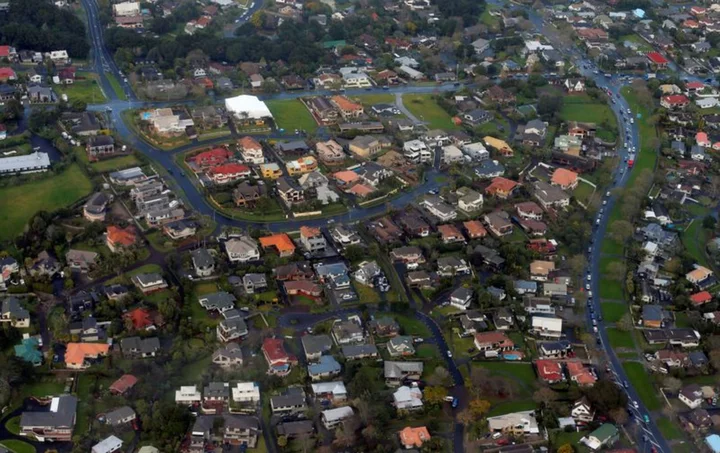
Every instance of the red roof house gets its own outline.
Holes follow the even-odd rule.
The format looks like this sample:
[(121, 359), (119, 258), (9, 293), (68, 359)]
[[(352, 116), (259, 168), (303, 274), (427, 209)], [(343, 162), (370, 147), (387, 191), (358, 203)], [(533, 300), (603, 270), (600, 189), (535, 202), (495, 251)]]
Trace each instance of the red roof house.
[(289, 373), (291, 365), (296, 364), (298, 360), (291, 354), (289, 354), (285, 348), (284, 342), (282, 339), (274, 338), (267, 338), (263, 341), (262, 350), (263, 354), (269, 366), (271, 374), (285, 375)]
[(661, 106), (667, 109), (680, 109), (684, 108), (689, 105), (690, 101), (687, 96), (683, 95), (668, 95), (666, 96), (662, 96), (660, 102)]
[(251, 172), (249, 167), (245, 165), (234, 163), (226, 163), (226, 164), (215, 166), (208, 171), (208, 175), (216, 184), (223, 184), (245, 177), (249, 176)]
[(110, 385), (109, 390), (114, 394), (119, 395), (123, 394), (133, 387), (139, 381), (134, 375), (126, 374), (122, 376), (112, 384)]
[(690, 296), (690, 299), (694, 306), (698, 306), (706, 304), (712, 300), (712, 295), (707, 291), (701, 291)]
[(208, 151), (202, 152), (190, 158), (197, 165), (203, 168), (213, 167), (224, 163), (232, 157), (232, 152), (224, 148), (215, 148)]
[(134, 227), (130, 226), (126, 228), (122, 228), (111, 225), (107, 227), (106, 236), (106, 244), (111, 251), (116, 252), (122, 248), (126, 248), (132, 246), (136, 241), (136, 233)]
[(536, 365), (537, 373), (540, 379), (549, 384), (561, 382), (565, 380), (563, 373), (562, 367), (560, 363), (552, 360), (536, 360), (535, 365)]
[(662, 68), (666, 67), (669, 62), (663, 55), (658, 52), (650, 52), (646, 55), (650, 63), (658, 67)]
[(1, 67), (0, 70), (0, 81), (14, 80), (16, 79), (16, 75), (15, 71), (11, 68), (7, 67)]

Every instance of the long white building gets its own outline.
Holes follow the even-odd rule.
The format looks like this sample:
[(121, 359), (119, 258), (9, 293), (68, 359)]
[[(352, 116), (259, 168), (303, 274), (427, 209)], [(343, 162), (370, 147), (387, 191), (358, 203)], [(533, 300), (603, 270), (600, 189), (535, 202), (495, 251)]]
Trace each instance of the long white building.
[(51, 164), (49, 156), (47, 153), (39, 152), (35, 152), (27, 155), (16, 156), (0, 158), (0, 175), (40, 172), (46, 171), (50, 168)]

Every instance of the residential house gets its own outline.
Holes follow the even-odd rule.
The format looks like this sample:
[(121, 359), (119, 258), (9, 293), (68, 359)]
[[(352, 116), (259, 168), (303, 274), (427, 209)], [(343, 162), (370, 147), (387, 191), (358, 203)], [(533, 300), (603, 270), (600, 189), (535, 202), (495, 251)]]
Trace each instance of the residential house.
[(259, 238), (260, 244), (264, 250), (270, 249), (276, 252), (281, 257), (291, 257), (295, 252), (295, 245), (287, 234), (283, 233), (279, 233)]
[(243, 355), (240, 346), (236, 343), (231, 343), (222, 346), (215, 351), (212, 356), (212, 362), (222, 368), (230, 368), (243, 365)]
[(309, 361), (316, 361), (324, 354), (329, 352), (332, 348), (332, 340), (328, 335), (323, 334), (319, 335), (304, 335), (301, 339), (301, 341), (306, 358)]
[(233, 263), (241, 262), (242, 263), (259, 260), (260, 256), (259, 248), (255, 240), (247, 236), (242, 236), (237, 238), (232, 238), (225, 242), (225, 249), (229, 260)]
[(313, 381), (326, 379), (338, 375), (342, 370), (341, 366), (333, 356), (329, 355), (321, 355), (317, 362), (308, 364), (308, 374)]
[(326, 429), (331, 430), (337, 427), (344, 421), (354, 416), (354, 412), (352, 408), (348, 406), (344, 406), (337, 408), (333, 409), (325, 410), (321, 412), (321, 421)]
[(389, 353), (391, 357), (406, 356), (410, 356), (415, 354), (415, 349), (413, 345), (412, 337), (408, 336), (394, 336), (387, 342), (386, 346)]
[(399, 412), (410, 412), (418, 410), (422, 410), (423, 406), (422, 396), (423, 397), (422, 391), (416, 386), (409, 387), (402, 385), (393, 394), (393, 404), (398, 411)]
[(556, 318), (540, 316), (532, 316), (531, 332), (541, 337), (550, 338), (560, 338), (562, 335), (562, 318)]
[(492, 183), (485, 188), (485, 193), (491, 196), (495, 196), (502, 199), (506, 199), (510, 197), (515, 189), (518, 187), (518, 183), (509, 179), (500, 176), (495, 178), (490, 182)]
[(20, 300), (14, 297), (10, 297), (2, 300), (2, 312), (0, 312), (0, 322), (9, 322), (12, 327), (19, 328), (30, 328), (30, 313), (21, 305)]
[(162, 275), (158, 273), (141, 273), (132, 277), (131, 280), (136, 287), (144, 294), (149, 294), (153, 292), (160, 291), (167, 288), (168, 286), (167, 282), (163, 279)]
[(384, 376), (388, 385), (395, 387), (401, 385), (402, 382), (408, 379), (412, 380), (416, 380), (421, 378), (423, 370), (423, 362), (416, 362), (404, 361), (400, 362), (392, 361), (384, 361)]
[(517, 436), (521, 436), (529, 434), (538, 434), (540, 431), (533, 411), (521, 411), (492, 417), (487, 417), (488, 429), (491, 433), (499, 433)]
[(686, 405), (691, 409), (695, 409), (699, 407), (702, 403), (703, 399), (703, 394), (702, 390), (698, 384), (689, 384), (681, 389), (678, 394), (678, 399)]
[(267, 338), (263, 341), (262, 350), (263, 354), (268, 364), (269, 368), (268, 373), (283, 376), (289, 374), (292, 365), (297, 364), (297, 359), (286, 351), (283, 339), (271, 338)]
[(120, 342), (121, 351), (126, 358), (142, 358), (155, 357), (160, 350), (160, 343), (158, 337), (151, 337), (143, 338), (135, 336), (123, 338)]
[(611, 447), (619, 438), (619, 432), (616, 426), (608, 423), (604, 423), (598, 428), (592, 432), (586, 437), (583, 438), (579, 441), (593, 450), (598, 450), (604, 447)]
[(192, 265), (196, 276), (201, 277), (207, 277), (213, 275), (215, 263), (214, 257), (210, 254), (208, 250), (204, 248), (200, 248), (190, 252)]
[(408, 451), (420, 449), (425, 442), (432, 440), (428, 430), (424, 425), (419, 427), (406, 427), (398, 433), (402, 446)]

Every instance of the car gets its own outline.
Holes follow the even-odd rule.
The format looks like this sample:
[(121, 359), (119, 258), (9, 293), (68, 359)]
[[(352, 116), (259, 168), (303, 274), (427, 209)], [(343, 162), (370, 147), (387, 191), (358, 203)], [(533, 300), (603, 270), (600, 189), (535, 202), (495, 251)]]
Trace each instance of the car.
[(451, 407), (454, 409), (458, 407), (459, 403), (459, 402), (458, 398), (454, 397), (452, 403), (451, 402)]
[(452, 358), (453, 356), (452, 352), (449, 349), (446, 353), (448, 358)]
[(625, 381), (627, 380), (623, 381), (623, 385), (626, 389), (629, 388), (629, 385), (627, 381)]
[(630, 120), (631, 124), (634, 124), (634, 120), (632, 117)]
[(605, 205), (607, 205), (607, 200), (603, 200), (602, 204)]
[(644, 414), (643, 417), (643, 419), (646, 424), (650, 423), (650, 419), (648, 415), (646, 414)]
[(591, 274), (589, 273), (588, 272), (587, 279), (588, 282), (591, 281)]
[(606, 192), (606, 197), (610, 197), (611, 196), (611, 192), (609, 191)]
[(589, 283), (585, 285), (586, 290), (590, 290), (591, 288), (590, 284)]
[(587, 294), (588, 294), (588, 298), (592, 298), (593, 295), (592, 291), (588, 291)]
[(627, 111), (628, 114), (631, 114), (632, 113), (630, 108), (628, 108)]
[(444, 401), (448, 402), (452, 402), (455, 398), (453, 396), (449, 395), (443, 398)]
[(634, 400), (633, 400), (632, 404), (635, 409), (639, 409), (639, 405), (638, 401)]

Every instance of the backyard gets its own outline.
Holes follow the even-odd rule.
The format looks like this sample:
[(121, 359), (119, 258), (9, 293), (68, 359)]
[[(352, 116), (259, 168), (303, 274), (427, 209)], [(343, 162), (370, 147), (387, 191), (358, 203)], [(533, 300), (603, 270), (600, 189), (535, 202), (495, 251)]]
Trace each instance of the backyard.
[(564, 101), (560, 115), (561, 119), (565, 121), (570, 121), (589, 122), (596, 123), (599, 128), (604, 123), (614, 129), (616, 128), (616, 119), (610, 107), (605, 103), (599, 102), (592, 99), (588, 96), (566, 96)]
[(269, 100), (266, 103), (272, 114), (277, 127), (285, 129), (287, 131), (294, 131), (295, 129), (304, 130), (308, 132), (314, 132), (318, 126), (314, 119), (304, 104), (298, 99), (290, 100)]
[(61, 84), (55, 85), (54, 88), (60, 95), (66, 94), (69, 102), (76, 101), (80, 101), (89, 104), (100, 103), (105, 102), (106, 98), (96, 80), (92, 79), (86, 80), (76, 80), (75, 83), (67, 85)]
[(426, 122), (430, 129), (438, 129), (453, 130), (460, 128), (454, 124), (449, 114), (436, 103), (431, 94), (407, 94), (403, 96), (403, 104), (420, 121)]
[(73, 164), (62, 173), (55, 175), (49, 174), (37, 180), (21, 184), (0, 188), (0, 223), (4, 227), (0, 231), (0, 240), (9, 240), (21, 233), (28, 220), (39, 211), (51, 211), (68, 206), (90, 193), (92, 189), (92, 183), (78, 165)]

